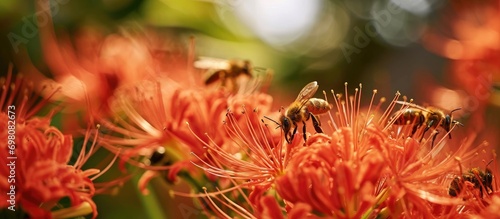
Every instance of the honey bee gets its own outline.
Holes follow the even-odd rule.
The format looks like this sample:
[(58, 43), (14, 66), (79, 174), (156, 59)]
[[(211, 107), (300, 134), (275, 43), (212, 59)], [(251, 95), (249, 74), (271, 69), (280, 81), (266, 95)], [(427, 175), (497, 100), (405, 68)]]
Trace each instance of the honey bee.
[(154, 169), (163, 167), (170, 166), (173, 164), (173, 160), (171, 158), (167, 153), (165, 147), (159, 147), (154, 151), (150, 154), (144, 157), (143, 161), (142, 161), (144, 165), (151, 167), (151, 169), (147, 168), (147, 172), (151, 173), (150, 174), (154, 172), (155, 175), (161, 175), (167, 182), (172, 183), (174, 182), (168, 177), (166, 177), (170, 174), (168, 169)]
[(432, 147), (434, 144), (434, 142), (439, 132), (436, 128), (439, 127), (443, 128), (448, 134), (448, 135), (451, 140), (451, 135), (450, 131), (453, 125), (464, 125), (453, 119), (452, 114), (455, 111), (460, 110), (460, 108), (454, 109), (448, 114), (446, 114), (441, 110), (434, 107), (424, 107), (414, 104), (406, 102), (400, 101), (395, 101), (399, 104), (405, 105), (409, 107), (401, 110), (400, 110), (394, 114), (390, 121), (394, 121), (393, 125), (413, 125), (411, 136), (417, 131), (417, 129), (423, 126), (425, 127), (421, 139), (422, 139), (425, 133), (431, 128), (437, 130), (432, 139)]
[[(305, 122), (311, 118), (314, 127), (317, 133), (323, 133), (322, 129), (321, 129), (319, 120), (315, 115), (322, 114), (328, 112), (331, 108), (331, 106), (326, 100), (312, 97), (316, 92), (319, 86), (315, 80), (306, 85), (300, 92), (298, 96), (294, 102), (290, 104), (283, 114), (280, 116), (279, 123), (277, 121), (278, 127), (281, 127), (285, 135), (285, 139), (289, 144), (292, 141), (297, 131), (297, 123), (302, 122), (303, 124), (303, 137), (306, 141), (306, 126)], [(267, 119), (273, 120), (267, 117)]]
[(492, 183), (493, 181), (493, 175), (490, 169), (486, 168), (484, 172), (478, 168), (472, 168), (465, 173), (460, 177), (455, 177), (450, 184), (448, 192), (450, 196), (455, 197), (459, 195), (461, 191), (468, 188), (467, 183), (475, 189), (479, 189), (481, 198), (483, 197), (483, 190), (488, 194), (493, 191)]
[(159, 148), (155, 150), (152, 154), (147, 157), (145, 161), (145, 164), (151, 166), (155, 166), (170, 165), (171, 163), (170, 159), (168, 157), (165, 153), (166, 153), (166, 151), (164, 147), (159, 147)]
[(249, 60), (236, 60), (238, 59), (230, 60), (220, 59), (208, 57), (200, 57), (194, 64), (195, 68), (204, 69), (209, 69), (206, 73), (206, 77), (203, 82), (207, 85), (212, 84), (220, 80), (222, 86), (227, 86), (227, 83), (230, 81), (233, 85), (236, 84), (236, 79), (241, 76), (246, 76), (252, 79), (252, 67)]

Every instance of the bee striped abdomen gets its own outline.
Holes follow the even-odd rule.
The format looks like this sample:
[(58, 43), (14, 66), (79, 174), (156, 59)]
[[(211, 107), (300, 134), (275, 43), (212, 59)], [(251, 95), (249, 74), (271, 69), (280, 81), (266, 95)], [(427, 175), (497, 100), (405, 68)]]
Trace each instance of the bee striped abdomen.
[(326, 101), (324, 99), (314, 98), (310, 98), (306, 105), (307, 109), (307, 111), (312, 113), (315, 114), (322, 114), (327, 112), (331, 109), (331, 105)]
[(397, 120), (394, 120), (394, 124), (397, 125), (402, 125), (413, 124), (420, 125), (424, 123), (425, 121), (425, 116), (421, 113), (424, 113), (420, 110), (415, 110), (410, 108), (408, 109), (404, 109), (403, 112), (400, 113), (402, 114), (396, 113), (397, 116), (399, 114), (398, 118), (395, 119)]

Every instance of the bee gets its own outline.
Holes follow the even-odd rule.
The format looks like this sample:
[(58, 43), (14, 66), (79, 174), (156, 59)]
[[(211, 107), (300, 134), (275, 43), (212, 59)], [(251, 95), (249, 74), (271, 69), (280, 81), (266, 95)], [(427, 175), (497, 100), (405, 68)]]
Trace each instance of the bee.
[(171, 166), (174, 162), (169, 155), (168, 155), (165, 147), (159, 147), (154, 151), (150, 154), (144, 157), (143, 161), (143, 164), (147, 166), (145, 174), (148, 175), (154, 174), (155, 176), (158, 175), (162, 176), (167, 182), (172, 183), (173, 183), (172, 179), (170, 178), (169, 177), (170, 170), (162, 167)]
[(236, 60), (238, 59), (230, 60), (220, 59), (208, 57), (200, 57), (194, 64), (195, 68), (203, 69), (207, 69), (206, 76), (204, 80), (205, 85), (209, 85), (214, 83), (220, 81), (222, 86), (227, 86), (227, 82), (231, 82), (233, 85), (236, 84), (236, 79), (241, 76), (246, 76), (252, 79), (252, 67), (250, 61), (246, 60)]
[(164, 147), (159, 147), (150, 155), (146, 158), (145, 163), (146, 165), (155, 166), (170, 165), (171, 163), (170, 159), (168, 157), (165, 153), (166, 153), (166, 151)]
[(493, 181), (493, 175), (490, 169), (486, 168), (484, 172), (478, 168), (472, 168), (465, 173), (460, 177), (455, 177), (450, 184), (448, 192), (450, 196), (455, 197), (459, 195), (462, 190), (468, 188), (466, 185), (468, 184), (475, 189), (479, 189), (481, 198), (483, 197), (483, 190), (488, 194), (493, 191), (492, 183)]
[(278, 127), (281, 127), (285, 135), (285, 139), (289, 144), (292, 141), (297, 131), (298, 123), (302, 122), (303, 126), (303, 137), (306, 141), (306, 123), (310, 118), (317, 133), (323, 133), (322, 129), (321, 129), (319, 120), (316, 115), (322, 114), (328, 112), (331, 108), (331, 106), (326, 100), (312, 97), (316, 92), (319, 86), (315, 80), (306, 85), (300, 92), (298, 96), (294, 102), (290, 104), (283, 114), (280, 116), (279, 123), (267, 117), (266, 118), (278, 124)]
[(407, 108), (400, 110), (394, 114), (390, 121), (394, 121), (393, 125), (413, 125), (411, 135), (412, 137), (417, 130), (417, 129), (423, 126), (425, 127), (420, 140), (421, 140), (427, 131), (432, 127), (436, 132), (432, 139), (432, 147), (437, 136), (439, 132), (436, 128), (440, 127), (445, 130), (448, 134), (448, 135), (451, 140), (451, 135), (450, 131), (453, 125), (459, 125), (463, 126), (463, 124), (453, 119), (452, 114), (453, 112), (462, 109), (460, 108), (454, 109), (448, 115), (441, 110), (434, 107), (424, 107), (411, 103), (400, 101), (395, 101), (399, 104), (409, 106)]

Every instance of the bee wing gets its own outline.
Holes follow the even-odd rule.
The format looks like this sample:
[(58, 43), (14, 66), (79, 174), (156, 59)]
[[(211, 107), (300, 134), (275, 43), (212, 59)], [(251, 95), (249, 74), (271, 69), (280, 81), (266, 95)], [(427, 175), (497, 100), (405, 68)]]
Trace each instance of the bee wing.
[(396, 103), (407, 106), (414, 108), (420, 109), (420, 110), (428, 112), (432, 112), (432, 111), (426, 108), (416, 104), (408, 102), (402, 101), (395, 101)]
[(199, 57), (199, 59), (194, 62), (194, 67), (200, 69), (211, 69), (222, 70), (226, 70), (230, 69), (230, 61), (228, 60), (215, 58), (209, 57)]
[(298, 111), (303, 107), (316, 92), (319, 87), (316, 81), (313, 81), (306, 85), (299, 93), (295, 102), (299, 102), (300, 103), (300, 107), (296, 109)]
[(296, 100), (294, 101), (299, 102), (306, 102), (315, 94), (319, 87), (316, 81), (313, 81), (306, 85), (299, 93)]

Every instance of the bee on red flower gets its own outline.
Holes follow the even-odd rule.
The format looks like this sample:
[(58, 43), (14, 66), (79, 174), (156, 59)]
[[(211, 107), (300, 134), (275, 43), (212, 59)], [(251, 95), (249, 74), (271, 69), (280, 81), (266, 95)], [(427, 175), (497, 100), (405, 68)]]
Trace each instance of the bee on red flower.
[(491, 170), (487, 168), (484, 171), (478, 168), (472, 168), (462, 175), (454, 178), (449, 187), (449, 195), (455, 197), (459, 195), (462, 191), (466, 190), (479, 189), (480, 194), (480, 198), (483, 198), (483, 193), (489, 194), (494, 192), (492, 182), (493, 184), (493, 174)]
[[(438, 127), (440, 127), (444, 129), (451, 140), (451, 135), (450, 131), (454, 125), (464, 125), (453, 119), (452, 114), (455, 111), (461, 108), (454, 109), (448, 114), (446, 114), (441, 110), (431, 106), (427, 107), (423, 107), (412, 103), (400, 101), (395, 102), (409, 107), (403, 109), (396, 112), (390, 120), (395, 125), (412, 125), (411, 137), (413, 136), (419, 127), (424, 127), (424, 129), (421, 138), (422, 139), (427, 131), (432, 128), (435, 129)], [(436, 130), (432, 137), (431, 147), (433, 147), (436, 138), (440, 131)]]

